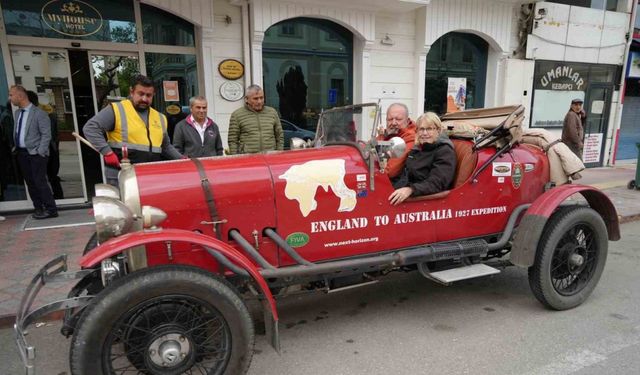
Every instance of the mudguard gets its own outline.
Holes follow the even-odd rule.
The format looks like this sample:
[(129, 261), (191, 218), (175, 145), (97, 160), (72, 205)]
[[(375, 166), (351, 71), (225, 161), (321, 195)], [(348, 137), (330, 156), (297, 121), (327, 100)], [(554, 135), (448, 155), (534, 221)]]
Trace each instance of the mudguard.
[(606, 225), (609, 240), (616, 241), (620, 239), (619, 221), (615, 207), (608, 197), (601, 191), (591, 186), (569, 184), (550, 189), (534, 201), (523, 217), (517, 229), (512, 246), (510, 262), (521, 267), (528, 267), (533, 266), (538, 244), (547, 221), (562, 202), (574, 194), (580, 193), (587, 201), (590, 207), (599, 213)]
[(80, 260), (80, 265), (85, 268), (90, 268), (96, 265), (105, 259), (116, 255), (130, 248), (151, 243), (168, 241), (179, 242), (185, 242), (210, 248), (222, 254), (232, 262), (244, 269), (255, 280), (264, 296), (275, 322), (279, 321), (275, 301), (266, 282), (252, 262), (247, 259), (242, 253), (225, 243), (214, 238), (194, 232), (177, 229), (161, 229), (156, 231), (140, 231), (131, 233), (111, 239), (103, 243), (86, 254)]

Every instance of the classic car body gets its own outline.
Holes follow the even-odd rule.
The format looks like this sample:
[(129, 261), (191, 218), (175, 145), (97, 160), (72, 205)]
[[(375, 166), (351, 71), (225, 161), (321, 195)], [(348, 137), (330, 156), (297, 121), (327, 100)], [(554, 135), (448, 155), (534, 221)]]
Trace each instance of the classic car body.
[[(99, 246), (89, 246), (80, 262), (83, 269), (69, 277), (81, 279), (68, 298), (32, 311), (31, 304), (40, 287), (62, 275), (66, 268), (64, 257), (50, 262), (35, 278), (17, 314), (16, 337), (28, 371), (33, 371), (33, 349), (27, 342), (23, 330), (37, 318), (53, 310), (66, 309), (64, 334), (72, 337), (71, 369), (74, 374), (117, 374), (129, 371), (175, 375), (199, 367), (204, 374), (245, 373), (250, 362), (255, 331), (243, 301), (246, 295), (257, 296), (263, 304), (267, 334), (275, 348), (279, 349), (277, 299), (293, 291), (327, 291), (367, 283), (393, 271), (418, 271), (427, 278), (445, 284), (462, 279), (498, 273), (495, 260), (529, 269), (529, 279), (535, 296), (550, 309), (568, 309), (583, 303), (597, 283), (606, 261), (607, 241), (619, 239), (617, 216), (609, 199), (594, 188), (572, 184), (554, 187), (549, 183), (549, 162), (542, 148), (518, 143), (517, 135), (523, 109), (517, 106), (465, 112), (444, 117), (445, 122), (473, 121), (486, 131), (480, 137), (453, 140), (458, 160), (454, 188), (431, 196), (412, 198), (394, 207), (387, 202), (393, 188), (388, 176), (381, 172), (391, 145), (373, 138), (358, 142), (357, 136), (376, 128), (380, 113), (377, 105), (360, 105), (331, 110), (321, 116), (314, 147), (282, 152), (142, 164), (122, 170), (119, 190), (100, 185), (94, 202)], [(580, 193), (587, 203), (566, 204), (567, 197)], [(372, 118), (373, 128), (365, 123)]]

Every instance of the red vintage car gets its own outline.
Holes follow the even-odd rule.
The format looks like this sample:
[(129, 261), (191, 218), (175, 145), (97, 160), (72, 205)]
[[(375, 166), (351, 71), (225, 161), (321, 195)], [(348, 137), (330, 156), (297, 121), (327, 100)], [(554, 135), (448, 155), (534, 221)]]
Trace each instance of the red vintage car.
[[(561, 311), (583, 303), (597, 285), (606, 261), (608, 241), (620, 239), (616, 210), (606, 195), (592, 187), (575, 184), (550, 184), (550, 164), (543, 148), (520, 143), (519, 126), (525, 109), (515, 106), (462, 112), (443, 117), (449, 124), (458, 121), (475, 124), (484, 132), (453, 140), (458, 161), (453, 189), (433, 195), (413, 198), (393, 207), (387, 200), (393, 189), (389, 177), (381, 172), (389, 156), (402, 152), (403, 140), (379, 141), (374, 137), (381, 111), (375, 103), (332, 109), (321, 114), (314, 143), (297, 141), (293, 151), (141, 164), (121, 170), (119, 189), (99, 184), (93, 203), (99, 245), (89, 244), (80, 262), (81, 271), (66, 273), (66, 257), (55, 258), (36, 275), (20, 306), (15, 327), (17, 342), (28, 373), (33, 373), (34, 348), (26, 341), (25, 329), (42, 316), (56, 310), (65, 310), (63, 334), (71, 337), (70, 364), (72, 374), (244, 374), (250, 366), (255, 336), (254, 323), (245, 304), (248, 298), (262, 301), (266, 333), (274, 348), (279, 351), (277, 299), (292, 293), (337, 290), (370, 283), (393, 271), (417, 271), (430, 280), (447, 285), (459, 280), (499, 273), (499, 268), (510, 264), (526, 269), (533, 295), (547, 307)], [(33, 300), (44, 283), (73, 278), (80, 279), (67, 298), (32, 310)], [(574, 194), (585, 198), (569, 200)]]

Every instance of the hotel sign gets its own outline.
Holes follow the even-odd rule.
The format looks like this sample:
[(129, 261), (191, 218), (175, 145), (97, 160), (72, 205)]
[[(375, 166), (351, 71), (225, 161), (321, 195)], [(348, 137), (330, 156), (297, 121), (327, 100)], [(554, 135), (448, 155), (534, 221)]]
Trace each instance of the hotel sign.
[(97, 9), (89, 4), (79, 0), (53, 0), (46, 3), (42, 8), (41, 13), (41, 17), (44, 23), (51, 29), (59, 33), (67, 36), (82, 37), (91, 35), (101, 30), (103, 18)]

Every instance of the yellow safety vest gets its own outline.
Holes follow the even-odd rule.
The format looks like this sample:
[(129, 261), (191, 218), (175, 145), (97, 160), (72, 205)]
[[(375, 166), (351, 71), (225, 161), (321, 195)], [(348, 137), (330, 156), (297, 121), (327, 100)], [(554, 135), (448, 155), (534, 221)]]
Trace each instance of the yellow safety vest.
[(149, 106), (148, 122), (149, 124), (147, 132), (147, 126), (135, 109), (131, 101), (128, 99), (111, 104), (115, 115), (115, 126), (114, 130), (107, 133), (107, 140), (110, 147), (115, 148), (121, 148), (126, 145), (127, 148), (146, 152), (161, 153), (163, 137), (166, 130), (166, 117), (154, 109)]

